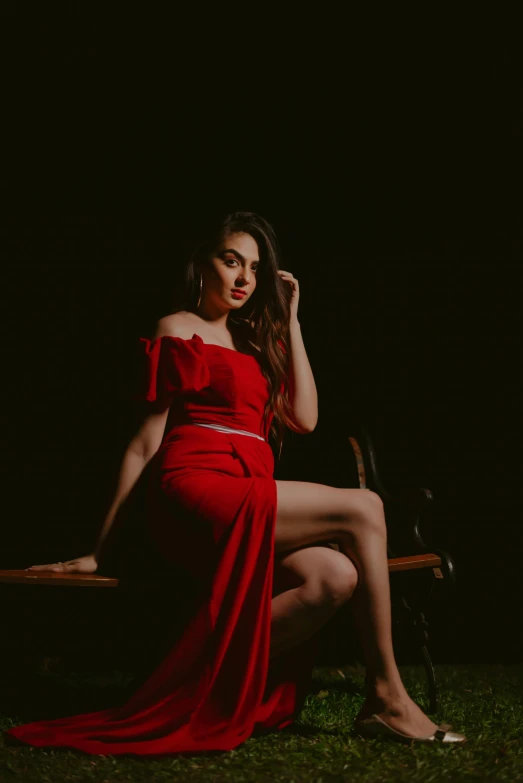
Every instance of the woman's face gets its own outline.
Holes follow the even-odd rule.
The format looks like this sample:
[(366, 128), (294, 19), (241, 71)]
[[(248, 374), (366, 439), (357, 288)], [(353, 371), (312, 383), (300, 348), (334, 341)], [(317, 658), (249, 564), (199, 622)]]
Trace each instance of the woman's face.
[[(252, 295), (256, 287), (256, 273), (259, 263), (258, 244), (251, 235), (241, 232), (226, 235), (218, 245), (203, 272), (203, 291), (207, 302), (223, 306), (224, 301), (233, 310), (239, 309)], [(234, 296), (234, 288), (246, 292), (241, 296)]]

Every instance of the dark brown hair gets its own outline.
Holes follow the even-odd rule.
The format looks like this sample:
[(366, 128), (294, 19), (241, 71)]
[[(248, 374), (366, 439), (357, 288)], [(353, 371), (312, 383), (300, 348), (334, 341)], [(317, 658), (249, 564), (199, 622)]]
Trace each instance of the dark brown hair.
[(278, 459), (281, 455), (284, 435), (287, 427), (294, 430), (289, 399), (288, 369), (289, 365), (289, 315), (290, 290), (277, 273), (280, 266), (281, 250), (273, 228), (268, 221), (254, 212), (234, 211), (218, 218), (202, 229), (199, 237), (190, 243), (183, 287), (175, 293), (173, 313), (182, 310), (195, 311), (200, 293), (200, 270), (223, 239), (230, 234), (243, 232), (251, 235), (257, 243), (260, 261), (256, 274), (256, 287), (244, 310), (228, 317), (236, 324), (252, 326), (251, 339), (261, 350), (260, 361), (263, 373), (269, 383), (269, 398), (264, 411), (265, 420), (272, 409), (274, 415), (269, 434), (274, 437), (278, 446)]

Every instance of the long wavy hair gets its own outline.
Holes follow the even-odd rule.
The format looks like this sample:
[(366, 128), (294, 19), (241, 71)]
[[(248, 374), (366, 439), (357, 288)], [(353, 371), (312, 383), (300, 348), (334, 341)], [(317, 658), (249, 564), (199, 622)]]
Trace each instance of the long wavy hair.
[(264, 414), (265, 423), (272, 410), (274, 415), (269, 433), (275, 440), (280, 458), (286, 428), (294, 430), (289, 399), (289, 327), (291, 291), (276, 272), (280, 267), (281, 249), (274, 230), (268, 221), (254, 212), (234, 211), (219, 217), (203, 228), (199, 236), (186, 247), (188, 258), (185, 269), (183, 284), (175, 293), (173, 301), (173, 311), (196, 311), (200, 290), (200, 270), (207, 262), (221, 241), (230, 234), (243, 232), (251, 235), (257, 243), (260, 261), (256, 274), (256, 288), (244, 308), (229, 315), (229, 320), (241, 327), (249, 329), (252, 342), (260, 348), (260, 362), (263, 374), (268, 382), (270, 391)]

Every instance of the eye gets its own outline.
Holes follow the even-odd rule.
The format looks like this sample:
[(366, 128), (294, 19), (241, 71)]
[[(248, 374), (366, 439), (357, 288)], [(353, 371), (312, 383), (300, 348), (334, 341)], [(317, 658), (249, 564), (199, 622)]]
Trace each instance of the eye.
[[(230, 263), (238, 263), (237, 259), (226, 259), (225, 262), (226, 266), (227, 265)], [(254, 266), (250, 268), (255, 272), (258, 270), (258, 265)]]

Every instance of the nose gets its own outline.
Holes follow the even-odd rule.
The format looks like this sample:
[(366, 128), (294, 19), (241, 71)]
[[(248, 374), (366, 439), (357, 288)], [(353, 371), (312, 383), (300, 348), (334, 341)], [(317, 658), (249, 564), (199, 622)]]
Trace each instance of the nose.
[(240, 274), (239, 278), (241, 281), (242, 279), (247, 286), (250, 282), (251, 278), (250, 273), (244, 270), (243, 270), (241, 276)]

